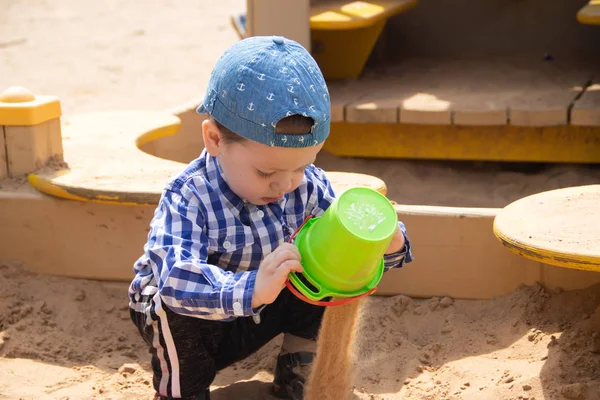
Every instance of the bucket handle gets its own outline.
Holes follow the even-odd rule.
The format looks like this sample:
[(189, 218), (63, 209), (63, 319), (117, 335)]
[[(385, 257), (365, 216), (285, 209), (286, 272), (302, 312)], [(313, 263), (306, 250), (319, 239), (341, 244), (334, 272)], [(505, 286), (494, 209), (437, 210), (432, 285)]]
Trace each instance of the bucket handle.
[[(288, 280), (302, 293), (308, 298), (315, 297), (329, 297), (333, 294), (324, 293), (323, 288), (317, 284), (305, 274), (301, 273), (290, 272), (288, 276)], [(308, 284), (313, 286), (309, 287), (300, 277), (302, 275), (307, 282), (308, 280)], [(316, 289), (316, 291), (311, 289)]]
[(288, 289), (298, 298), (303, 301), (310, 304), (320, 306), (338, 306), (350, 303), (359, 299), (366, 296), (370, 295), (376, 291), (377, 287), (373, 288), (366, 292), (360, 295), (353, 297), (340, 300), (324, 301), (317, 301), (309, 299), (298, 291), (288, 279), (285, 283)]
[[(350, 303), (364, 297), (370, 295), (376, 291), (378, 287), (375, 287), (364, 293), (360, 295), (340, 300), (326, 301), (318, 301), (312, 300), (308, 298), (301, 293), (294, 287), (289, 278), (285, 282), (287, 289), (298, 298), (303, 301), (310, 304), (320, 306), (338, 306)], [(300, 230), (313, 216), (309, 215), (290, 237), (288, 242), (292, 243), (297, 234)]]

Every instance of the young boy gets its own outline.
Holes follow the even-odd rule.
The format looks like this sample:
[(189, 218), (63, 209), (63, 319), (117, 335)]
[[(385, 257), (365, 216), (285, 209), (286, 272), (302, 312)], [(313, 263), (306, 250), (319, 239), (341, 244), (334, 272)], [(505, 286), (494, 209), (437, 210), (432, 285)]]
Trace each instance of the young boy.
[[(273, 391), (281, 398), (301, 399), (307, 370), (314, 357), (317, 335), (324, 309), (300, 301), (284, 287), (289, 272), (302, 272), (299, 251), (287, 240), (308, 215), (320, 216), (334, 200), (334, 193), (324, 172), (312, 164), (329, 133), (330, 101), (325, 81), (315, 61), (300, 44), (282, 37), (253, 37), (238, 42), (223, 54), (212, 72), (206, 96), (198, 111), (210, 117), (201, 125), (205, 148), (199, 158), (191, 162), (183, 172), (168, 182), (154, 216), (144, 253), (135, 265), (135, 277), (129, 289), (131, 317), (151, 351), (156, 399), (209, 399), (209, 387), (218, 371), (250, 355), (279, 334), (284, 333), (284, 343), (277, 361)], [(386, 269), (400, 266), (411, 260), (410, 245), (402, 222), (385, 256)]]

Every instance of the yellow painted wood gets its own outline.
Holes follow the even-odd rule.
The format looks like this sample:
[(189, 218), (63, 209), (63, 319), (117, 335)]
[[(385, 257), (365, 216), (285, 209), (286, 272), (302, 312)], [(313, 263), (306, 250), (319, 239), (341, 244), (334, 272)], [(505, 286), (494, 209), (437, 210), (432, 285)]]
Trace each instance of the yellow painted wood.
[(584, 24), (595, 25), (600, 25), (600, 0), (590, 0), (587, 4), (578, 11), (577, 15), (577, 19), (580, 23)]
[(60, 118), (61, 114), (61, 107), (58, 98), (51, 96), (34, 96), (28, 89), (18, 86), (13, 86), (0, 93), (0, 125), (9, 126), (31, 126), (40, 124), (47, 121)]
[(402, 12), (416, 5), (417, 0), (381, 0), (383, 1), (365, 2), (361, 1), (351, 2), (339, 1), (329, 2), (319, 2), (311, 7), (310, 28), (311, 28), (312, 54), (327, 79), (354, 79), (359, 76), (388, 18)]
[(418, 0), (392, 0), (358, 1), (351, 2), (335, 0), (336, 1), (323, 1), (311, 6), (310, 28), (314, 30), (347, 30), (365, 28), (385, 20), (394, 15), (405, 11), (411, 8), (417, 4)]
[(468, 126), (438, 126), (407, 124), (372, 124), (350, 123), (332, 123), (330, 136), (325, 143), (325, 150), (339, 156), (416, 159), (488, 160), (493, 161), (520, 161), (600, 163), (600, 128), (594, 127), (562, 126), (538, 128), (531, 127), (501, 126), (472, 127)]
[(386, 20), (379, 20), (376, 23), (366, 27), (343, 31), (339, 30), (326, 30), (314, 29), (311, 32), (312, 46), (312, 54), (319, 66), (325, 78), (330, 79), (353, 79), (359, 76), (385, 24)]
[(136, 146), (136, 142), (141, 136), (142, 142), (148, 138), (170, 135), (179, 130), (180, 122), (177, 117), (165, 112), (146, 112), (124, 111), (122, 112), (102, 112), (79, 115), (69, 119), (63, 128), (63, 136), (70, 139), (64, 141), (64, 159), (68, 165), (68, 169), (57, 170), (48, 168), (37, 171), (29, 176), (29, 182), (37, 189), (49, 195), (73, 200), (125, 204), (156, 204), (166, 181), (170, 175), (182, 169), (183, 164), (158, 158), (142, 152)]
[[(27, 181), (35, 188), (41, 192), (51, 196), (75, 201), (132, 206), (133, 205), (157, 205), (160, 199), (161, 192), (125, 192), (116, 190), (112, 192), (104, 190), (100, 192), (92, 188), (81, 187), (76, 184), (63, 184), (56, 179), (53, 179), (44, 174), (30, 174)], [(378, 178), (368, 175), (355, 173), (337, 172), (326, 172), (336, 195), (339, 195), (350, 188), (359, 186), (373, 189), (384, 195), (387, 195), (387, 187), (384, 181)], [(69, 170), (57, 171), (55, 177), (57, 177), (68, 174)], [(169, 176), (165, 176), (165, 183), (166, 183)]]
[(600, 185), (589, 185), (548, 191), (523, 198), (506, 206), (494, 219), (494, 233), (501, 243), (514, 252), (530, 259), (555, 266), (600, 272)]
[[(318, 63), (325, 77), (329, 79), (345, 79), (358, 77), (364, 66), (388, 18), (411, 8), (417, 4), (418, 0), (396, 0), (358, 1), (351, 2), (335, 0), (336, 1), (319, 1), (311, 5), (309, 21), (310, 27), (310, 37), (306, 36), (306, 40), (295, 39), (309, 49)], [(272, 7), (264, 9), (258, 14), (257, 6), (264, 4), (257, 2), (247, 2), (248, 25), (245, 31), (241, 23), (241, 15), (232, 15), (229, 20), (240, 38), (261, 34), (272, 34), (272, 30), (281, 31), (280, 22), (280, 18), (273, 14)], [(294, 34), (285, 36), (296, 38)], [(260, 13), (263, 18), (258, 18)], [(310, 43), (303, 43), (310, 40)]]
[[(34, 174), (30, 174), (28, 177), (29, 184), (41, 192), (51, 196), (69, 200), (82, 201), (93, 201), (93, 198), (83, 197), (76, 194), (70, 192), (68, 187), (62, 187), (59, 185), (55, 184), (52, 180), (45, 177)], [(56, 176), (63, 175), (69, 173), (69, 170), (57, 171)]]
[(137, 137), (135, 141), (135, 145), (139, 148), (141, 148), (145, 145), (158, 139), (175, 134), (176, 134), (179, 127), (178, 125), (177, 129), (165, 129), (162, 127), (157, 127), (146, 132)]

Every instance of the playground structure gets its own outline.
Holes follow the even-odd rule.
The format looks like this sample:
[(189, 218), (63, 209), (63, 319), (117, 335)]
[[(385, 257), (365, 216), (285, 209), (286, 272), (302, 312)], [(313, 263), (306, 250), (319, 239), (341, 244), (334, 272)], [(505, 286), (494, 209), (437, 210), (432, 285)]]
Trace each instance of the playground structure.
[[(231, 18), (241, 36), (278, 34), (294, 39), (310, 49), (326, 74), (332, 98), (332, 130), (324, 149), (335, 156), (443, 160), (600, 163), (600, 72), (598, 0), (560, 0), (550, 3), (540, 0), (521, 2), (456, 0), (452, 2), (405, 0), (383, 0), (375, 2), (350, 2), (318, 0), (247, 0), (247, 14)], [(0, 95), (0, 259), (20, 262), (39, 272), (92, 279), (130, 280), (133, 263), (141, 253), (152, 216), (166, 180), (199, 154), (203, 146), (200, 130), (203, 117), (195, 113), (199, 100), (165, 112), (117, 111), (68, 116), (61, 121), (60, 100), (51, 96), (35, 96), (24, 89), (14, 88)], [(395, 204), (397, 214), (410, 230), (417, 259), (409, 268), (385, 274), (377, 293), (466, 298), (487, 298), (512, 291), (517, 285), (540, 282), (550, 288), (574, 289), (600, 282), (600, 273), (552, 266), (550, 257), (524, 258), (505, 250), (494, 235), (493, 223), (501, 208), (474, 208)], [(370, 173), (354, 174), (335, 171), (335, 159), (327, 171), (338, 194), (351, 187), (365, 186), (387, 194), (386, 182)]]
[(600, 25), (600, 2), (597, 0), (589, 0), (589, 2), (580, 9), (577, 14), (577, 19), (580, 23), (584, 24), (595, 25)]
[[(0, 104), (1, 148), (7, 152), (0, 155), (3, 178), (0, 193), (0, 256), (2, 260), (19, 262), (36, 271), (65, 276), (109, 280), (129, 280), (132, 275), (132, 264), (139, 255), (146, 240), (148, 226), (165, 181), (185, 165), (178, 161), (200, 152), (203, 146), (199, 132), (203, 117), (195, 113), (195, 102), (174, 110), (162, 112), (108, 112), (77, 115), (61, 120), (59, 99), (47, 96), (35, 96), (19, 88), (3, 93)], [(417, 259), (408, 269), (388, 272), (379, 285), (378, 294), (404, 294), (420, 297), (448, 295), (459, 298), (487, 298), (509, 292), (519, 285), (540, 282), (550, 288), (574, 289), (600, 282), (600, 274), (557, 267), (517, 256), (503, 248), (493, 234), (492, 224), (500, 209), (394, 205), (399, 217), (409, 227)], [(386, 194), (386, 182), (369, 175), (332, 172), (329, 175), (338, 194), (350, 187), (365, 186)]]
[[(597, 283), (600, 274), (549, 265), (552, 259), (534, 260), (518, 256), (493, 235), (494, 222), (509, 208), (499, 209), (520, 196), (564, 186), (600, 182), (600, 168), (590, 165), (530, 164), (392, 160), (337, 157), (323, 151), (316, 163), (330, 172), (338, 170), (362, 172), (382, 179), (413, 239), (416, 260), (404, 269), (385, 274), (378, 294), (409, 294), (426, 299), (411, 301), (403, 295), (386, 299), (376, 295), (364, 302), (367, 319), (363, 336), (372, 339), (361, 345), (367, 366), (352, 384), (367, 389), (358, 397), (447, 397), (454, 392), (497, 399), (524, 397), (559, 397), (564, 383), (568, 389), (583, 384), (598, 389), (593, 346), (598, 284), (584, 290), (567, 291)], [(154, 206), (69, 200), (47, 195), (34, 188), (23, 175), (0, 179), (0, 274), (4, 275), (4, 315), (12, 320), (13, 311), (33, 309), (30, 315), (5, 331), (13, 337), (1, 347), (5, 368), (3, 392), (10, 397), (34, 396), (85, 397), (120, 396), (125, 379), (117, 369), (120, 352), (136, 353), (143, 377), (127, 382), (152, 381), (144, 362), (146, 353), (128, 318), (125, 291), (132, 272), (132, 261), (140, 255)], [(77, 110), (123, 109), (128, 103), (178, 116), (176, 132), (142, 144), (144, 161), (159, 162), (156, 157), (178, 162), (179, 169), (203, 147), (197, 131), (202, 117), (193, 113), (200, 100), (172, 109), (173, 100), (188, 99), (189, 85), (177, 86), (184, 79), (202, 82), (188, 70), (160, 69), (160, 60), (149, 63), (145, 51), (126, 58), (103, 58), (120, 63), (128, 73), (119, 78), (120, 85), (103, 84), (103, 74), (93, 74), (97, 93), (91, 94), (72, 91), (84, 83), (84, 71), (71, 76), (69, 68), (52, 68), (50, 64), (11, 60), (0, 93), (11, 84), (22, 84), (38, 94), (58, 95), (64, 113), (55, 123), (61, 127), (63, 159), (50, 160), (48, 169), (34, 169), (40, 174), (68, 166), (67, 174), (77, 174), (75, 143), (68, 143), (74, 136), (93, 166), (109, 158), (104, 149), (97, 153), (89, 148), (100, 144), (96, 137), (85, 145), (83, 138), (92, 134), (92, 122)], [(238, 366), (217, 377), (215, 398), (264, 398), (252, 388), (269, 390), (269, 374), (278, 348), (276, 343), (241, 365), (255, 366), (250, 372)], [(74, 31), (68, 7), (78, 2), (66, 2), (54, 12), (36, 10), (52, 21), (62, 16), (53, 30), (28, 38), (30, 44), (40, 43), (40, 36), (49, 35), (43, 43), (70, 43), (59, 40)], [(150, 13), (121, 7), (119, 13), (87, 13), (80, 25), (118, 28), (113, 19), (127, 17), (125, 33), (137, 26), (134, 16), (150, 18)], [(48, 45), (58, 63), (76, 68), (98, 61), (98, 49)], [(223, 31), (230, 1), (216, 7), (221, 18), (213, 18), (210, 39), (213, 56), (234, 39), (232, 31)], [(161, 70), (178, 77), (167, 85), (148, 82), (152, 98), (130, 90), (124, 82), (145, 81)], [(158, 3), (152, 17), (161, 32), (162, 18), (188, 20), (192, 14), (182, 5), (163, 16)], [(193, 24), (173, 24), (169, 37), (193, 45), (197, 35), (185, 35)], [(69, 279), (27, 273), (28, 269), (76, 277), (104, 276), (121, 282)], [(93, 128), (102, 137), (137, 134), (102, 121), (105, 127)], [(414, 372), (424, 351), (442, 346), (421, 373)], [(486, 298), (511, 291), (506, 296), (482, 301), (456, 301), (445, 309), (443, 295), (458, 298)], [(145, 38), (136, 37), (122, 42), (152, 46), (157, 41), (149, 32)], [(38, 49), (26, 45), (1, 52), (33, 55)], [(118, 192), (129, 193), (130, 182), (117, 176)], [(136, 141), (118, 140), (111, 152), (124, 146), (137, 149)], [(0, 142), (11, 127), (0, 122)], [(124, 393), (122, 397), (151, 397), (150, 393)], [(115, 351), (110, 359), (106, 352), (128, 344), (131, 350)], [(72, 368), (73, 379), (63, 380), (65, 368)], [(148, 127), (132, 123), (128, 125), (139, 133)], [(405, 14), (420, 12), (423, 0)], [(106, 325), (79, 323), (96, 320), (107, 321)], [(368, 129), (360, 139), (365, 144), (372, 132)], [(126, 112), (96, 114), (99, 119)], [(53, 349), (64, 349), (57, 358), (50, 356)], [(522, 283), (537, 282), (542, 282), (510, 291)], [(516, 380), (505, 385), (506, 371)], [(150, 70), (134, 76), (144, 63)], [(375, 48), (374, 57), (379, 53), (385, 34)], [(104, 35), (77, 38), (78, 43)], [(529, 1), (503, 2), (508, 7)], [(205, 76), (209, 71), (208, 61), (201, 68)], [(99, 192), (82, 192), (93, 199)], [(417, 378), (405, 386), (406, 376)], [(98, 173), (99, 184), (108, 177)], [(254, 386), (246, 380), (261, 379)], [(199, 16), (215, 16), (208, 10)], [(445, 204), (457, 207), (428, 207)], [(459, 388), (468, 381), (471, 388)], [(444, 385), (433, 386), (438, 378)], [(201, 59), (195, 51), (189, 56)], [(333, 339), (339, 341), (339, 329)]]
[(519, 200), (507, 206), (496, 218), (494, 224), (494, 233), (504, 245), (518, 254), (534, 260), (562, 267), (600, 272), (600, 252), (598, 244), (600, 240), (600, 230), (598, 226), (600, 219), (600, 213), (597, 206), (600, 201), (600, 185), (589, 185), (580, 187), (572, 187), (539, 193)]
[[(359, 1), (308, 0), (296, 1), (248, 1), (245, 17), (232, 16), (232, 21), (241, 37), (270, 34), (290, 37), (308, 47), (323, 70), (330, 87), (332, 102), (332, 132), (326, 146), (326, 151), (339, 156), (420, 159), (596, 163), (600, 161), (600, 86), (598, 42), (600, 38), (598, 0), (581, 1), (560, 0), (550, 3), (540, 0), (517, 2), (456, 0), (451, 2), (406, 0)], [(369, 131), (369, 141), (362, 140), (365, 131)], [(275, 14), (295, 18), (272, 18)]]

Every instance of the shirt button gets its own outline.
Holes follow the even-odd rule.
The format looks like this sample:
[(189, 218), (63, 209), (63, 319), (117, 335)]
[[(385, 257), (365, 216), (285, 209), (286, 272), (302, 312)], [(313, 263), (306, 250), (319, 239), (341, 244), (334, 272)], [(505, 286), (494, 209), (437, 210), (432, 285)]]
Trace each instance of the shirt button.
[(262, 210), (258, 210), (257, 212), (257, 216), (260, 218), (263, 218), (264, 216), (264, 212)]
[(233, 306), (234, 311), (239, 312), (242, 310), (242, 306), (239, 302), (235, 302), (234, 301)]
[(229, 249), (231, 247), (231, 243), (229, 241), (225, 241), (223, 244), (223, 246), (225, 249)]

